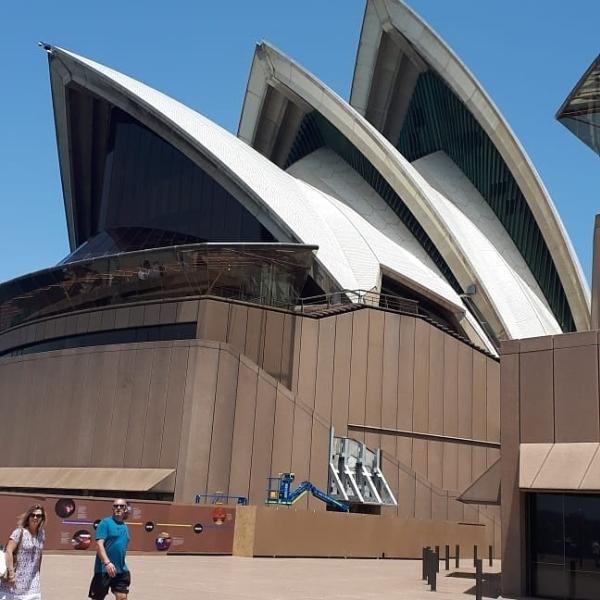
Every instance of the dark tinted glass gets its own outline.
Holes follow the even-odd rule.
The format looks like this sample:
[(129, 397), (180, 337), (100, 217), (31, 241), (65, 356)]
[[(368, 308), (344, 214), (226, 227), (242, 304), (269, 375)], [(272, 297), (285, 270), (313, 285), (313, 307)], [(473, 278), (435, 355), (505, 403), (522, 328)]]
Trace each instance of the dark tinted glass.
[[(112, 109), (112, 136), (106, 163), (98, 231), (113, 231), (122, 228), (134, 228), (168, 232), (192, 237), (199, 241), (244, 241), (249, 242), (274, 241), (273, 237), (238, 200), (192, 161), (160, 137), (119, 109)], [(159, 240), (155, 239), (147, 241), (155, 245)], [(165, 241), (164, 246), (174, 245)]]
[(529, 495), (529, 542), (531, 591), (533, 595), (551, 598), (588, 600), (600, 598), (600, 496), (580, 494), (548, 494), (541, 493)]
[(0, 331), (32, 319), (95, 307), (176, 297), (210, 295), (263, 304), (287, 307), (295, 305), (314, 259), (313, 247), (297, 244), (229, 244), (199, 244), (125, 253), (65, 264), (0, 285)]
[(95, 332), (52, 339), (8, 349), (0, 354), (0, 356), (14, 356), (80, 347), (152, 341), (161, 341), (195, 339), (196, 335), (196, 322), (191, 322), (132, 328), (127, 328)]

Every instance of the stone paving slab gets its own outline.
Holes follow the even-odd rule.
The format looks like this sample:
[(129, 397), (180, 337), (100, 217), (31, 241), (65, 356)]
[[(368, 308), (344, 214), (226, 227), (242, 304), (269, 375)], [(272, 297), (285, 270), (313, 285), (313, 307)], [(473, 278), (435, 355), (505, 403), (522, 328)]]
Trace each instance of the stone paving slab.
[[(404, 560), (282, 559), (257, 559), (233, 557), (195, 556), (134, 555), (127, 558), (132, 574), (131, 600), (199, 599), (206, 600), (441, 600), (474, 600), (474, 579), (467, 577), (474, 572), (465, 559), (465, 567), (449, 578), (442, 569), (439, 574), (437, 594), (433, 594), (421, 579), (421, 562)], [(93, 567), (93, 555), (44, 555), (42, 575), (42, 600), (82, 600), (86, 598)], [(484, 565), (484, 571), (498, 574), (499, 560), (492, 569)]]

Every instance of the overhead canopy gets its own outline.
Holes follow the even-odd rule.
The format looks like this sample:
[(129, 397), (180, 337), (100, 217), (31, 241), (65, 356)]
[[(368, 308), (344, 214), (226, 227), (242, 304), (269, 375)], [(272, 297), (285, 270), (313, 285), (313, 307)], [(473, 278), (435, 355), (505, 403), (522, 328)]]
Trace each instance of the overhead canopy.
[(600, 443), (537, 443), (537, 444), (520, 444), (519, 481), (519, 488), (526, 490), (568, 490), (597, 491), (600, 487)]
[(501, 459), (499, 459), (494, 463), (459, 496), (458, 500), (466, 504), (479, 504), (500, 505), (501, 467)]
[(0, 488), (18, 488), (88, 490), (105, 490), (145, 492), (145, 491), (174, 492), (175, 474), (175, 469), (129, 468), (102, 468), (38, 467), (0, 467)]

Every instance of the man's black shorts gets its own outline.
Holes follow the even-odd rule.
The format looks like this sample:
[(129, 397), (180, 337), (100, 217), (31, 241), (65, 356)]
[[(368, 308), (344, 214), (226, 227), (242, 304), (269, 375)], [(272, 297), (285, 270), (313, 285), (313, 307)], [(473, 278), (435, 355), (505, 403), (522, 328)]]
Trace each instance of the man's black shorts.
[(118, 573), (112, 578), (106, 573), (95, 573), (92, 580), (88, 596), (94, 600), (103, 600), (110, 590), (114, 594), (119, 593), (124, 594), (128, 594), (131, 579), (128, 571), (124, 572)]

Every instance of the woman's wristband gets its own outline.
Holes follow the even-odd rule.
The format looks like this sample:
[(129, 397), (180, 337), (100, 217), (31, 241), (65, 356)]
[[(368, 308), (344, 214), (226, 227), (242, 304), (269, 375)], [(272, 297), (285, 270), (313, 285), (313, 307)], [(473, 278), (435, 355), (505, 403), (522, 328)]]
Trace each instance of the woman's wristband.
[(110, 561), (108, 561), (104, 563), (104, 565), (105, 567), (113, 563)]

